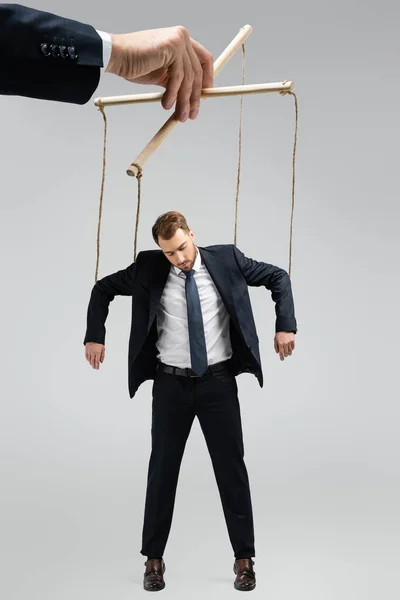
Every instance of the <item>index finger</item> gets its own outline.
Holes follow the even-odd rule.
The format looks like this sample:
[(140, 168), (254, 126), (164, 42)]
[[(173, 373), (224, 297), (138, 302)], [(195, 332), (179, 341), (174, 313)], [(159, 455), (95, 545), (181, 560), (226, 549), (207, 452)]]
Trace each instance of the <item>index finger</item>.
[(211, 53), (202, 45), (195, 40), (190, 38), (191, 43), (194, 50), (199, 60), (203, 70), (203, 77), (202, 88), (209, 88), (213, 87), (214, 73), (213, 57)]

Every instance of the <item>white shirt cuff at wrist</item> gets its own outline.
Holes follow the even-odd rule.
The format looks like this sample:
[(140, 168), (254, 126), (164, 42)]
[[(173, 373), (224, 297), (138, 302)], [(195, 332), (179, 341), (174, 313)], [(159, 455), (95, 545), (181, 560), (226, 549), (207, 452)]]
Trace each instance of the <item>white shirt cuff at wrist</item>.
[(101, 31), (97, 30), (97, 32), (100, 36), (102, 38), (103, 44), (103, 67), (105, 70), (108, 65), (111, 56), (112, 44), (111, 35), (108, 33)]

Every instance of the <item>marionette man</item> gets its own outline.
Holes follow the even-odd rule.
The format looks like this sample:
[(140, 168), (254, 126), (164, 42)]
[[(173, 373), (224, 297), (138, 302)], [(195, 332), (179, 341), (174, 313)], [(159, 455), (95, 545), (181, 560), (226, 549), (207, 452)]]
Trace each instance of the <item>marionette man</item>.
[[(117, 295), (132, 296), (132, 320), (129, 347), (129, 391), (132, 398), (143, 381), (154, 380), (152, 394), (152, 448), (149, 462), (141, 554), (147, 557), (143, 583), (144, 590), (155, 591), (165, 588), (164, 574), (165, 570), (164, 553), (171, 526), (180, 465), (193, 420), (197, 416), (206, 441), (219, 491), (229, 537), (234, 553), (234, 588), (241, 591), (253, 590), (256, 585), (253, 558), (255, 554), (253, 517), (249, 481), (245, 462), (240, 409), (236, 376), (244, 372), (253, 373), (263, 387), (263, 378), (258, 338), (247, 286), (263, 286), (272, 293), (276, 316), (274, 346), (282, 361), (293, 354), (297, 329), (290, 277), (286, 271), (276, 266), (248, 258), (233, 244), (196, 247), (194, 234), (182, 213), (171, 211), (159, 216), (152, 229), (153, 238), (160, 249), (140, 252), (135, 262), (126, 268), (99, 280), (93, 287), (87, 313), (87, 329), (84, 342), (86, 358), (96, 371), (105, 358), (105, 325), (110, 303)], [(214, 560), (211, 540), (201, 570), (207, 569), (207, 560)]]

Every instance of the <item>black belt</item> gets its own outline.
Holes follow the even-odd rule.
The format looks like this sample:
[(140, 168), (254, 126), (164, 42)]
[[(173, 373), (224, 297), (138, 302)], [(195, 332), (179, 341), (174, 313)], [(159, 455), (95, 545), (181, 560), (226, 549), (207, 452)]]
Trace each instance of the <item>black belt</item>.
[[(175, 375), (179, 376), (188, 377), (199, 378), (200, 376), (195, 373), (191, 368), (181, 368), (172, 366), (159, 362), (157, 366), (157, 370), (160, 370), (166, 373)], [(228, 369), (228, 361), (224, 361), (208, 366), (203, 375), (209, 374), (213, 374)]]

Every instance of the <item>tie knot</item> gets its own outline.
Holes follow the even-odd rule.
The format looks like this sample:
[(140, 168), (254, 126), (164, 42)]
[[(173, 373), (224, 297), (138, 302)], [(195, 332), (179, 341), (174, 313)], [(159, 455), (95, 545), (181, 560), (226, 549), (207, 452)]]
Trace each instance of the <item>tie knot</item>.
[(194, 270), (192, 269), (190, 270), (189, 271), (185, 273), (187, 278), (190, 278), (194, 276)]

